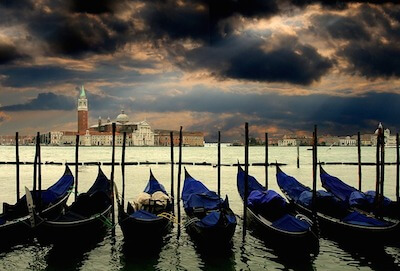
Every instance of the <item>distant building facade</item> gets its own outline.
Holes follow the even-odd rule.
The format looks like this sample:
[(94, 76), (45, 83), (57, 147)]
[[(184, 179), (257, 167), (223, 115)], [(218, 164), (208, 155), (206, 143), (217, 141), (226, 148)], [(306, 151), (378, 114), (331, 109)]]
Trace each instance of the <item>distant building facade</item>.
[[(203, 147), (204, 145), (204, 133), (202, 132), (187, 132), (183, 131), (182, 134), (182, 142), (183, 146), (196, 146)], [(155, 135), (154, 142), (156, 146), (171, 146), (170, 130), (166, 130), (156, 129), (155, 131)], [(173, 142), (174, 146), (178, 146), (179, 144), (179, 131), (172, 131), (173, 133)]]

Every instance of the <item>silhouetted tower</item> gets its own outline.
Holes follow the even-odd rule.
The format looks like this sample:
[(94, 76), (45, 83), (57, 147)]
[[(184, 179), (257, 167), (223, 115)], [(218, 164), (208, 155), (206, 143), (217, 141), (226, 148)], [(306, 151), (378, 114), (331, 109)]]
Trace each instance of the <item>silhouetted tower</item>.
[(82, 84), (78, 102), (78, 133), (81, 134), (85, 134), (88, 129), (88, 102), (85, 91), (84, 87)]

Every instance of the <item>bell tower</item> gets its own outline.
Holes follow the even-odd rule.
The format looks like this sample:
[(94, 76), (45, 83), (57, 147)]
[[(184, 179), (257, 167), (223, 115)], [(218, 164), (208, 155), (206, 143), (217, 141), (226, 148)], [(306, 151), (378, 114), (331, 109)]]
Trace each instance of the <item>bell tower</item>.
[(80, 94), (78, 100), (78, 109), (77, 107), (78, 113), (78, 133), (82, 135), (83, 134), (85, 134), (87, 129), (88, 129), (88, 102), (85, 91), (84, 87), (82, 84)]

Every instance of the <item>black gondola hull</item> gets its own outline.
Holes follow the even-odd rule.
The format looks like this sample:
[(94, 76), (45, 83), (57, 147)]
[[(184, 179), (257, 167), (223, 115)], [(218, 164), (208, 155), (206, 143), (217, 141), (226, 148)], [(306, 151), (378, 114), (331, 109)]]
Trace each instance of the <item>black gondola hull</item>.
[(64, 221), (62, 222), (45, 220), (39, 221), (35, 229), (35, 234), (40, 242), (46, 244), (50, 243), (68, 245), (68, 244), (87, 243), (95, 241), (99, 241), (104, 238), (105, 234), (110, 227), (109, 223), (109, 219), (111, 212), (111, 207), (100, 214), (96, 215), (91, 218), (73, 221)]
[(211, 248), (216, 245), (217, 247), (222, 246), (229, 245), (234, 234), (236, 226), (236, 224), (230, 223), (223, 225), (219, 225), (212, 227), (207, 228), (196, 225), (196, 218), (188, 216), (187, 218), (189, 222), (192, 220), (193, 222), (185, 224), (186, 231), (189, 235), (197, 244), (202, 245), (206, 245)]
[(137, 219), (129, 216), (125, 213), (119, 215), (119, 223), (124, 236), (124, 241), (128, 243), (143, 242), (147, 242), (151, 243), (154, 242), (161, 241), (164, 236), (171, 230), (172, 226), (172, 222), (165, 218), (161, 218), (154, 220)]
[(289, 254), (293, 252), (300, 253), (303, 255), (317, 252), (319, 248), (319, 241), (317, 235), (310, 230), (305, 231), (301, 232), (291, 232), (280, 230), (272, 226), (269, 221), (264, 221), (263, 218), (258, 215), (249, 208), (247, 208), (248, 219), (247, 222), (248, 226), (255, 230), (257, 236), (262, 238), (265, 243), (272, 248), (279, 251), (283, 251)]
[[(21, 243), (25, 241), (29, 241), (33, 239), (34, 235), (34, 231), (31, 226), (30, 221), (30, 215), (28, 215), (23, 217), (9, 222), (0, 226), (0, 241), (1, 239), (0, 247), (6, 247), (15, 244)], [(41, 216), (44, 218), (51, 218), (59, 216), (64, 209), (67, 201), (70, 195), (68, 194), (58, 202), (42, 211)]]

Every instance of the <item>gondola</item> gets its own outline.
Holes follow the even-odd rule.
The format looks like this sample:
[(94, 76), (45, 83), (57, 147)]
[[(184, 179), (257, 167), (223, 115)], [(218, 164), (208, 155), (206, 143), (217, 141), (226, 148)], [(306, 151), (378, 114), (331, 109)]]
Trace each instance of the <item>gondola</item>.
[(159, 183), (150, 169), (150, 177), (144, 192), (139, 195), (137, 201), (133, 203), (128, 202), (127, 209), (125, 210), (117, 194), (118, 212), (119, 224), (123, 233), (125, 242), (131, 242), (136, 245), (138, 242), (143, 244), (148, 243), (152, 245), (156, 242), (160, 242), (165, 234), (169, 232), (172, 226), (172, 215), (173, 207), (171, 203), (171, 199), (165, 189), (163, 185)]
[[(316, 207), (316, 214), (318, 218), (319, 226), (321, 232), (333, 238), (356, 243), (379, 244), (386, 243), (398, 230), (399, 224), (388, 221), (380, 220), (354, 210), (348, 208), (347, 204), (327, 191), (319, 190), (316, 194), (317, 196), (315, 201)], [(297, 181), (294, 177), (286, 175), (278, 166), (276, 175), (278, 184), (282, 191), (289, 200), (296, 207), (298, 211), (306, 215), (312, 215), (313, 211), (312, 200), (312, 190), (306, 186)]]
[(185, 168), (185, 178), (182, 193), (182, 199), (185, 212), (187, 216), (185, 223), (185, 227), (187, 232), (195, 242), (201, 246), (207, 245), (208, 248), (227, 246), (230, 244), (237, 224), (235, 215), (229, 207), (228, 197), (226, 196), (225, 200), (219, 197), (214, 191), (210, 191), (205, 185), (191, 176)]
[(34, 214), (34, 222), (30, 225), (35, 229), (38, 240), (45, 243), (71, 243), (76, 245), (76, 242), (83, 243), (86, 241), (90, 242), (94, 240), (98, 240), (106, 231), (108, 227), (112, 227), (109, 217), (112, 207), (111, 183), (99, 166), (98, 175), (94, 183), (86, 193), (79, 194), (75, 202), (66, 209), (64, 213), (53, 219), (46, 219), (36, 212)]
[(375, 191), (368, 191), (364, 193), (353, 187), (345, 183), (337, 177), (330, 175), (320, 166), (320, 176), (322, 185), (326, 190), (330, 192), (343, 201), (347, 203), (350, 207), (360, 209), (364, 211), (373, 213), (378, 214), (381, 216), (396, 219), (400, 219), (400, 207), (399, 203), (393, 201), (386, 197), (383, 198), (382, 204), (377, 204), (375, 200), (376, 195)]
[[(24, 196), (12, 206), (3, 202), (3, 212), (0, 216), (0, 246), (3, 246), (28, 239), (32, 236), (32, 231), (29, 222), (31, 218), (27, 205), (27, 200), (26, 196)], [(45, 190), (32, 192), (32, 200), (36, 207), (40, 206), (40, 210), (36, 209), (36, 211), (40, 211), (41, 216), (45, 218), (53, 218), (59, 215), (63, 210), (68, 199), (74, 183), (74, 178), (68, 166), (66, 166), (64, 173), (60, 179), (54, 184)], [(41, 201), (39, 205), (39, 195), (40, 193)]]
[[(298, 214), (295, 210), (292, 210), (284, 198), (274, 191), (265, 189), (253, 176), (248, 175), (248, 185), (247, 212), (249, 224), (259, 233), (270, 246), (278, 250), (289, 251), (298, 251), (298, 253), (309, 253), (314, 251), (319, 248), (319, 243), (317, 235), (313, 230), (312, 223), (306, 216)], [(238, 165), (237, 182), (237, 187), (242, 200), (244, 200), (245, 190), (245, 173), (242, 168)]]

